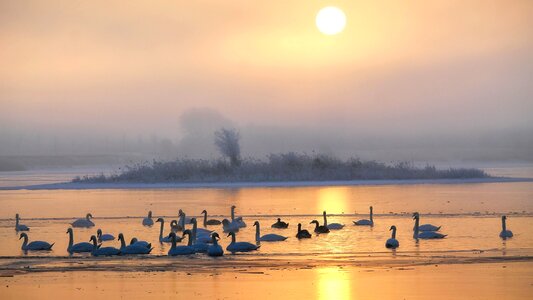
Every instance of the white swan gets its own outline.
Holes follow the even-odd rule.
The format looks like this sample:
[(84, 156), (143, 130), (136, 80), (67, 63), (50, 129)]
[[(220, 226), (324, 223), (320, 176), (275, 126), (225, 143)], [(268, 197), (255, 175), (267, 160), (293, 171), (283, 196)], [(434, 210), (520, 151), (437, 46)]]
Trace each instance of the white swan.
[(206, 227), (209, 225), (220, 225), (221, 223), (221, 221), (214, 219), (207, 219), (207, 211), (203, 209), (202, 214), (204, 214), (203, 226)]
[(23, 238), (24, 240), (21, 249), (25, 251), (31, 250), (34, 251), (40, 250), (44, 250), (48, 251), (49, 250), (53, 247), (54, 243), (50, 244), (48, 242), (42, 241), (33, 241), (28, 244), (28, 237), (27, 233), (21, 233), (19, 239), (19, 240)]
[(98, 247), (97, 240), (96, 236), (92, 235), (90, 239), (93, 243), (93, 249), (90, 253), (94, 256), (111, 256), (120, 255), (121, 251), (118, 249), (114, 247)]
[(232, 241), (231, 242), (226, 248), (226, 250), (233, 253), (240, 252), (248, 252), (256, 250), (260, 247), (254, 244), (247, 242), (236, 242), (236, 239), (235, 232), (229, 232), (228, 235), (232, 237)]
[(144, 226), (153, 226), (154, 224), (153, 220), (152, 219), (152, 211), (149, 211), (148, 214), (148, 216), (143, 219), (142, 224)]
[(312, 237), (308, 230), (304, 230), (306, 229), (302, 230), (301, 228), (302, 226), (300, 222), (298, 225), (298, 231), (296, 235), (297, 238), (300, 239), (306, 238), (310, 238)]
[(97, 234), (98, 242), (109, 241), (116, 239), (114, 238), (116, 237), (111, 234), (107, 234), (109, 233), (104, 234), (101, 229), (97, 229)]
[(227, 219), (223, 219), (222, 222), (223, 228), (223, 232), (227, 233), (230, 232), (238, 232), (240, 228), (238, 225), (232, 222), (231, 222)]
[[(159, 238), (160, 243), (171, 243), (172, 241), (172, 239), (170, 235), (164, 237), (163, 235), (164, 227), (164, 220), (163, 218), (159, 218), (155, 221), (161, 223), (160, 229)], [(175, 240), (179, 242), (181, 242), (181, 238), (175, 237)]]
[(255, 238), (257, 243), (258, 242), (262, 241), (267, 242), (272, 241), (270, 242), (279, 241), (283, 241), (287, 239), (287, 237), (276, 234), (268, 234), (261, 236), (260, 233), (260, 223), (257, 221), (255, 221), (253, 226), (256, 226), (256, 233)]
[(147, 248), (146, 246), (139, 244), (135, 244), (126, 245), (124, 236), (121, 232), (120, 234), (119, 232), (118, 239), (121, 243), (120, 252), (124, 255), (145, 254), (149, 254), (152, 250), (154, 248)]
[[(191, 222), (193, 225), (192, 231), (192, 235), (193, 245), (200, 244), (204, 244), (211, 243), (212, 239), (211, 238), (211, 231), (201, 228), (197, 228), (197, 222), (196, 218), (191, 218)], [(207, 246), (197, 246), (201, 253), (207, 251)]]
[(399, 242), (396, 238), (396, 226), (394, 225), (393, 224), (390, 228), (391, 231), (392, 229), (392, 234), (391, 238), (388, 239), (385, 244), (386, 248), (389, 248), (394, 249), (399, 247)]
[(74, 227), (76, 227), (85, 228), (93, 227), (96, 225), (89, 219), (93, 218), (92, 214), (90, 213), (89, 212), (86, 216), (86, 218), (82, 218), (78, 219), (72, 223), (70, 224)]
[[(424, 225), (419, 225), (419, 231), (439, 231), (441, 227), (442, 226), (438, 226), (438, 227), (431, 224), (422, 224)], [(413, 213), (413, 218), (420, 218), (420, 216), (418, 212), (414, 212), (416, 213)]]
[(20, 218), (18, 212), (16, 215), (16, 219), (15, 230), (18, 231), (28, 231), (31, 229), (27, 226), (19, 223)]
[(246, 223), (244, 222), (242, 217), (235, 217), (235, 210), (236, 206), (234, 205), (232, 206), (231, 207), (231, 220), (232, 224), (234, 224), (240, 228), (247, 227)]
[(168, 256), (187, 255), (194, 254), (195, 252), (194, 248), (192, 246), (191, 231), (186, 229), (183, 233), (182, 239), (185, 235), (189, 236), (187, 246), (176, 246), (176, 234), (172, 231), (169, 236), (170, 236), (172, 245), (168, 252)]
[(328, 224), (327, 219), (326, 211), (323, 211), (324, 226), (331, 230), (339, 230), (341, 229), (346, 225), (338, 223), (334, 223)]
[(507, 217), (505, 215), (501, 217), (502, 223), (502, 230), (499, 235), (500, 237), (504, 239), (508, 238), (513, 237), (513, 235), (512, 231), (506, 229), (506, 221)]
[(419, 220), (418, 216), (414, 216), (413, 218), (415, 221), (414, 231), (413, 238), (418, 239), (441, 239), (445, 237), (446, 237), (446, 235), (433, 231), (419, 231)]
[(148, 248), (152, 248), (151, 245), (151, 243), (149, 243), (146, 241), (140, 241), (136, 238), (135, 237), (131, 239), (130, 244), (131, 245), (138, 245)]
[(374, 225), (373, 220), (373, 208), (374, 207), (370, 206), (370, 212), (369, 219), (362, 219), (357, 221), (353, 221), (354, 225), (365, 226), (372, 226)]
[(66, 232), (67, 233), (69, 234), (69, 241), (67, 249), (67, 252), (70, 254), (76, 253), (91, 252), (93, 249), (93, 245), (90, 243), (86, 242), (82, 242), (74, 244), (73, 232), (73, 228), (68, 228)]
[(181, 208), (178, 213), (179, 218), (178, 223), (182, 228), (183, 231), (185, 228), (185, 224), (190, 223), (191, 219), (192, 218), (188, 218), (185, 213)]
[(218, 233), (215, 232), (211, 234), (212, 240), (212, 245), (209, 245), (207, 252), (208, 256), (214, 257), (223, 256), (224, 252), (221, 246), (218, 244), (217, 239), (219, 239), (219, 237)]

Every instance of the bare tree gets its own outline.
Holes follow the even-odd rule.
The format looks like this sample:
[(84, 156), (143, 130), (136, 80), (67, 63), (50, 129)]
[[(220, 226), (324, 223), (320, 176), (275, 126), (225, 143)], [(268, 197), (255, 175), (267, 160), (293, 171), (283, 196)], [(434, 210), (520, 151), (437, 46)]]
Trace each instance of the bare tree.
[(222, 128), (215, 132), (215, 144), (218, 150), (223, 157), (228, 157), (232, 166), (239, 166), (241, 163), (240, 150), (239, 139), (240, 141), (240, 136), (239, 132), (235, 129), (230, 129)]

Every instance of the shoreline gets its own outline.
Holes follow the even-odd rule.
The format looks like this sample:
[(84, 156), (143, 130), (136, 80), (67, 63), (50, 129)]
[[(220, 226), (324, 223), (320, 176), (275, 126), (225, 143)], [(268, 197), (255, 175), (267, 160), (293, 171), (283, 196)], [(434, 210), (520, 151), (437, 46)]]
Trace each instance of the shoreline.
[(311, 187), (334, 186), (370, 186), (393, 185), (445, 184), (467, 184), (492, 183), (533, 182), (533, 178), (495, 177), (489, 178), (446, 179), (401, 179), (391, 180), (387, 179), (367, 180), (320, 181), (291, 181), (269, 182), (207, 182), (185, 183), (82, 183), (64, 182), (23, 186), (0, 187), (0, 191), (5, 190), (82, 190), (105, 189), (184, 189), (207, 188), (253, 188), (276, 187)]

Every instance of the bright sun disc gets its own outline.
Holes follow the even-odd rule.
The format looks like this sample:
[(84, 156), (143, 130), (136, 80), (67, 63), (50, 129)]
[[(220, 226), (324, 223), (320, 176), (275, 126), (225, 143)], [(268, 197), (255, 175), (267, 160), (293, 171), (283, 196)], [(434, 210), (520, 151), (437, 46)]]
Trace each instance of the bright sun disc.
[(316, 25), (319, 31), (327, 35), (333, 35), (341, 32), (345, 28), (346, 22), (346, 17), (343, 11), (336, 7), (330, 6), (321, 9), (318, 13), (316, 17)]

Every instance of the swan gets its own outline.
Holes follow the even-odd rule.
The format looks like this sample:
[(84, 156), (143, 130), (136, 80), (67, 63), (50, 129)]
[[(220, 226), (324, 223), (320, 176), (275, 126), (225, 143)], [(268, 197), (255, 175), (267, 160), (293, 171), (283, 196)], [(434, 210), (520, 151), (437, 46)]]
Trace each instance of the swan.
[(93, 249), (93, 245), (90, 243), (86, 242), (82, 242), (74, 244), (73, 241), (73, 230), (72, 228), (68, 228), (66, 232), (67, 233), (69, 234), (69, 241), (67, 249), (67, 252), (70, 254), (76, 253), (91, 252)]
[(242, 217), (235, 217), (235, 210), (236, 206), (234, 205), (232, 206), (231, 207), (231, 222), (240, 228), (247, 227), (246, 223), (244, 222)]
[(27, 226), (22, 224), (19, 224), (19, 222), (20, 218), (18, 212), (16, 215), (16, 219), (15, 230), (18, 231), (28, 231), (31, 229)]
[(331, 230), (337, 230), (341, 229), (346, 225), (338, 223), (334, 223), (328, 224), (327, 220), (326, 211), (323, 211), (324, 226)]
[(122, 255), (141, 254), (149, 254), (152, 250), (154, 248), (147, 248), (146, 246), (138, 244), (133, 243), (135, 244), (126, 245), (124, 236), (121, 232), (120, 234), (119, 232), (118, 239), (121, 243), (120, 251)]
[(151, 243), (149, 243), (145, 241), (140, 241), (136, 238), (135, 237), (131, 239), (130, 244), (131, 245), (139, 245), (143, 246), (147, 248), (151, 248)]
[(78, 219), (72, 223), (71, 222), (72, 227), (77, 227), (86, 228), (93, 227), (96, 225), (89, 219), (93, 218), (92, 214), (90, 213), (89, 212), (86, 216), (86, 218), (82, 218)]
[(208, 256), (214, 257), (223, 256), (224, 252), (221, 246), (218, 244), (217, 239), (219, 239), (219, 237), (218, 233), (214, 232), (211, 236), (212, 240), (212, 245), (209, 245), (207, 252)]
[(353, 221), (354, 225), (365, 226), (372, 226), (374, 225), (373, 220), (373, 208), (374, 207), (370, 206), (370, 211), (369, 220), (367, 219), (362, 219), (357, 221)]
[[(419, 231), (439, 231), (441, 227), (442, 226), (437, 226), (439, 227), (429, 224), (422, 224), (424, 225), (419, 225)], [(415, 212), (413, 215), (414, 218), (420, 218), (420, 216), (418, 212)]]
[(256, 234), (255, 236), (256, 242), (264, 241), (265, 242), (283, 241), (287, 239), (287, 237), (276, 234), (268, 234), (261, 236), (260, 235), (260, 223), (257, 221), (255, 221), (253, 225), (254, 226), (256, 226)]
[[(197, 222), (196, 218), (191, 218), (191, 223), (193, 224), (192, 233), (193, 245), (200, 244), (204, 244), (211, 243), (212, 240), (210, 236), (212, 232), (208, 230), (202, 228), (198, 228), (197, 226)], [(197, 246), (197, 248), (198, 248), (204, 252), (207, 251), (207, 246)], [(205, 247), (205, 251), (203, 251), (204, 249)]]
[[(164, 237), (163, 235), (164, 225), (164, 220), (163, 218), (159, 218), (155, 221), (161, 223), (160, 229), (159, 238), (160, 243), (171, 243), (172, 241), (172, 239), (170, 235)], [(176, 236), (175, 239), (177, 242), (181, 242), (181, 239), (183, 239)]]
[(300, 222), (298, 225), (298, 231), (296, 236), (298, 239), (307, 238), (311, 238), (311, 234), (306, 230), (304, 229), (303, 231), (301, 228), (302, 226)]
[(419, 231), (419, 219), (418, 215), (417, 215), (412, 218), (416, 221), (415, 222), (413, 238), (418, 239), (441, 239), (445, 237), (446, 237), (446, 235), (433, 231)]
[(206, 227), (209, 225), (220, 225), (221, 223), (221, 221), (214, 219), (207, 219), (207, 211), (203, 209), (202, 214), (204, 214), (203, 226)]
[(247, 242), (236, 242), (236, 237), (234, 232), (229, 232), (228, 235), (232, 237), (232, 241), (231, 242), (226, 248), (226, 250), (233, 253), (240, 252), (248, 252), (256, 250), (260, 247), (254, 244)]
[(191, 231), (186, 229), (183, 233), (183, 237), (182, 238), (186, 235), (188, 235), (188, 241), (187, 246), (176, 246), (176, 239), (177, 237), (175, 233), (173, 232), (170, 233), (169, 236), (171, 239), (172, 245), (168, 252), (168, 256), (187, 255), (194, 254), (195, 252), (194, 248), (192, 246)]
[(227, 233), (228, 232), (238, 232), (240, 227), (236, 224), (232, 222), (231, 222), (227, 219), (223, 219), (222, 222), (223, 228), (223, 232)]
[(390, 226), (390, 230), (392, 230), (392, 234), (391, 238), (388, 239), (385, 244), (386, 248), (389, 248), (394, 249), (399, 247), (399, 242), (396, 238), (396, 231), (397, 229), (395, 225)]
[(101, 229), (98, 229), (97, 232), (98, 241), (101, 242), (106, 241), (110, 241), (115, 239), (115, 237), (111, 234), (103, 234)]
[(90, 239), (93, 243), (93, 248), (91, 252), (92, 256), (109, 256), (120, 255), (121, 251), (118, 249), (114, 247), (98, 247), (97, 243), (97, 239), (96, 236), (92, 235)]
[(149, 211), (148, 214), (148, 216), (143, 219), (142, 224), (144, 226), (153, 226), (154, 224), (153, 220), (152, 219), (152, 211)]
[(190, 223), (191, 219), (191, 218), (186, 217), (186, 215), (184, 211), (180, 209), (178, 213), (179, 218), (178, 225), (179, 225), (183, 228), (182, 230), (186, 229), (185, 228), (185, 224), (187, 223)]
[(502, 230), (499, 235), (500, 237), (504, 239), (508, 238), (513, 237), (513, 235), (512, 231), (506, 229), (506, 221), (507, 217), (506, 216), (502, 216), (501, 218), (502, 222)]
[(281, 218), (277, 218), (277, 222), (271, 225), (271, 228), (276, 228), (281, 229), (288, 228), (289, 225), (290, 224), (282, 221), (281, 222)]
[(32, 250), (32, 251), (41, 250), (51, 250), (51, 249), (54, 244), (55, 243), (49, 244), (48, 242), (42, 241), (33, 241), (28, 244), (28, 237), (27, 233), (21, 233), (19, 239), (19, 240), (23, 238), (24, 240), (21, 249), (25, 251)]
[(316, 220), (314, 220), (309, 223), (311, 224), (315, 224), (315, 227), (314, 232), (319, 233), (329, 233), (330, 231), (326, 226), (320, 225), (319, 226), (319, 222)]
[(177, 220), (172, 220), (170, 223), (170, 228), (172, 232), (184, 231), (183, 230), (185, 229), (180, 225), (179, 225)]

